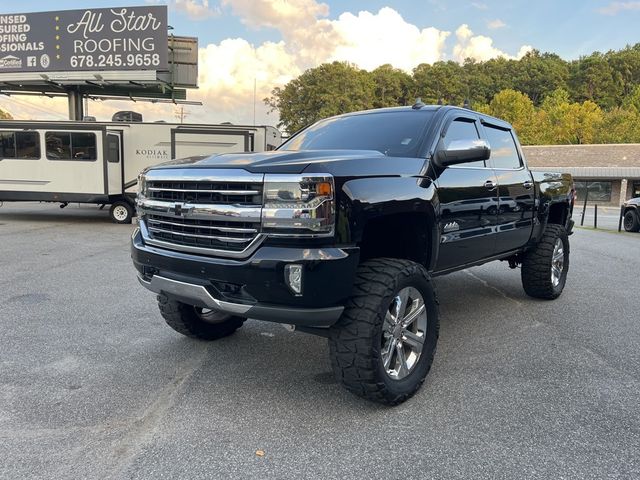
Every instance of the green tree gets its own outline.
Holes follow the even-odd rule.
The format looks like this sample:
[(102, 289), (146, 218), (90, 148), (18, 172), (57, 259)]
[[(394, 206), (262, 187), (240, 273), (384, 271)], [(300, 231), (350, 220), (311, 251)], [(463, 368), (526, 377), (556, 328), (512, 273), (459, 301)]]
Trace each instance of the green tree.
[(603, 108), (610, 108), (619, 105), (623, 92), (623, 85), (619, 76), (615, 75), (613, 70), (605, 57), (600, 52), (595, 52), (589, 56), (583, 57), (576, 61), (572, 62), (569, 85), (572, 90), (572, 98), (579, 102), (587, 100), (593, 101)]
[(437, 62), (432, 65), (426, 64), (420, 64), (413, 71), (413, 78), (415, 83), (417, 95), (422, 98), (425, 103), (436, 103), (441, 100), (444, 104), (455, 105), (462, 105), (468, 94), (468, 87), (466, 83), (466, 76), (463, 67), (458, 63), (451, 61), (445, 62)]
[(373, 100), (373, 107), (376, 108), (409, 105), (413, 104), (416, 96), (413, 78), (405, 72), (399, 69), (394, 68), (388, 63), (377, 68), (370, 73), (375, 86), (375, 92)]
[(617, 82), (621, 84), (623, 97), (629, 95), (640, 82), (640, 43), (633, 46), (628, 46), (621, 50), (608, 52), (605, 56), (613, 72)]
[(541, 107), (544, 113), (540, 127), (543, 132), (545, 143), (556, 144), (579, 144), (592, 143), (595, 139), (603, 119), (603, 112), (597, 104), (589, 100), (580, 103), (576, 102), (570, 104), (568, 92), (562, 89), (558, 89), (545, 98)]
[(491, 115), (505, 120), (512, 124), (514, 128), (518, 133), (520, 140), (525, 144), (530, 144), (535, 143), (535, 135), (536, 127), (535, 123), (536, 115), (536, 111), (532, 101), (526, 94), (510, 89), (505, 89), (495, 95), (489, 104), (489, 111)]
[(547, 94), (559, 88), (566, 88), (566, 83), (569, 76), (569, 71), (568, 64), (557, 55), (548, 53), (541, 53), (537, 50), (533, 50), (520, 59), (516, 65), (516, 73), (514, 82), (518, 89), (529, 97), (535, 105), (539, 105)]
[(636, 111), (636, 112), (640, 112), (640, 85), (636, 85), (629, 94), (624, 98), (623, 102), (623, 106), (627, 109), (632, 109)]
[(375, 94), (375, 84), (369, 73), (345, 62), (334, 62), (329, 64), (324, 64), (308, 70), (282, 88), (277, 87), (272, 92), (272, 96), (264, 99), (265, 104), (271, 107), (271, 111), (278, 110), (280, 115), (280, 121), (278, 126), (290, 133), (294, 132), (320, 119), (339, 114), (360, 110), (372, 108)]
[(596, 133), (594, 143), (636, 143), (640, 142), (640, 115), (636, 109), (632, 108), (628, 109), (617, 107), (604, 113), (601, 127)]

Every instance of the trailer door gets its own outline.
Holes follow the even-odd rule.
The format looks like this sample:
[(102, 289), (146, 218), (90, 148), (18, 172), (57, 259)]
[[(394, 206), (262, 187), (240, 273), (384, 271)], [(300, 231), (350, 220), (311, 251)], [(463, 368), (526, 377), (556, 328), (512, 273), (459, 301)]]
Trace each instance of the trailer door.
[(123, 171), (122, 148), (122, 132), (107, 130), (105, 151), (107, 161), (108, 181), (108, 191), (109, 195), (121, 195), (123, 192)]

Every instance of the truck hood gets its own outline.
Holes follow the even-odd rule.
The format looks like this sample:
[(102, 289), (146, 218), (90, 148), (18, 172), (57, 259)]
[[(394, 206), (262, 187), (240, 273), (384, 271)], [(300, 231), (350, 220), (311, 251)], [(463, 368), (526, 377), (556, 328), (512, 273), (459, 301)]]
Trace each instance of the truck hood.
[(360, 150), (322, 150), (288, 151), (287, 150), (256, 153), (221, 154), (207, 156), (195, 156), (170, 161), (156, 166), (150, 169), (182, 169), (187, 168), (210, 169), (243, 169), (252, 173), (286, 173), (290, 174), (313, 173), (329, 173), (336, 176), (408, 175), (417, 175), (426, 160), (417, 158), (408, 158), (388, 157), (378, 151)]

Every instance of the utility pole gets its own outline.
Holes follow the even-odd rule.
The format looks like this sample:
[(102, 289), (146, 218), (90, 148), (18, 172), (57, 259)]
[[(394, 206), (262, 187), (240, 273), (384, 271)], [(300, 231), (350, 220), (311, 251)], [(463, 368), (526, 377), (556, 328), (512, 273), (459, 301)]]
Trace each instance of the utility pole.
[(188, 113), (184, 111), (184, 106), (181, 106), (175, 110), (174, 114), (175, 118), (179, 120), (179, 123), (183, 124), (184, 123), (184, 119), (188, 116)]

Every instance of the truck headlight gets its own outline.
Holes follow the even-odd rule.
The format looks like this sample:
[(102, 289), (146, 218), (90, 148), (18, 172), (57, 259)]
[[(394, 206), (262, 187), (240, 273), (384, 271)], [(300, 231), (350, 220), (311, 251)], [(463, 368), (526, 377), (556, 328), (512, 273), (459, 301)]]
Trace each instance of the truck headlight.
[(269, 174), (265, 176), (264, 191), (264, 203), (262, 211), (262, 231), (277, 236), (305, 236), (312, 237), (333, 235), (334, 227), (334, 181), (332, 176), (327, 174), (315, 175), (289, 175)]
[(137, 181), (137, 188), (136, 193), (138, 198), (146, 196), (146, 181), (144, 173), (140, 173), (138, 176)]

